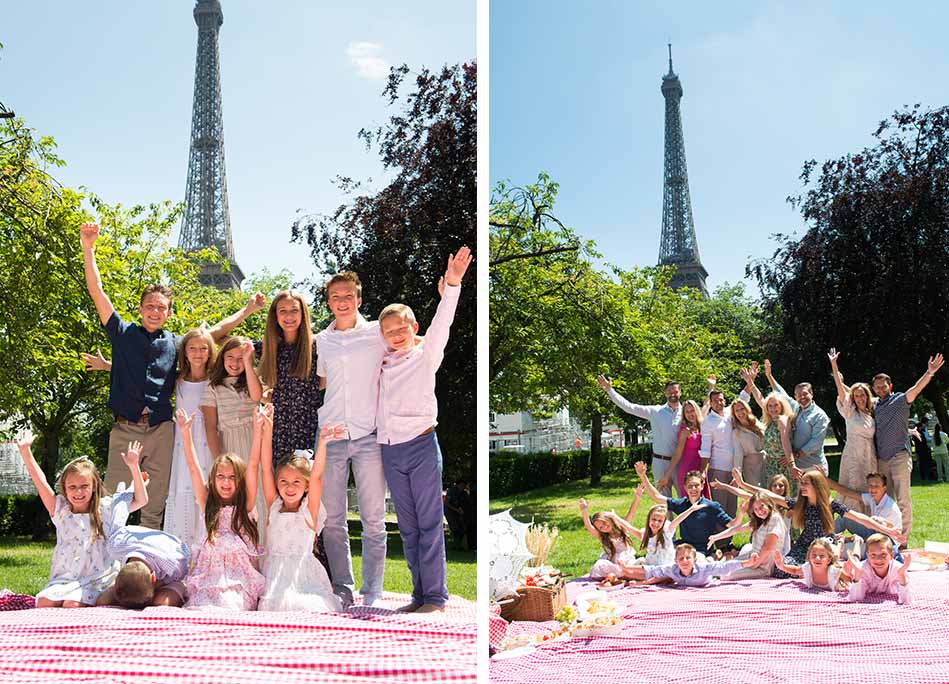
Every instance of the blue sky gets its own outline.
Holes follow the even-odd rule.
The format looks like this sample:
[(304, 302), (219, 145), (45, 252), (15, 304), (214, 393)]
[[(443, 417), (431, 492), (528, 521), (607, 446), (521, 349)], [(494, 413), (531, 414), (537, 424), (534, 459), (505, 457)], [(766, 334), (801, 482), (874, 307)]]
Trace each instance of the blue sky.
[[(377, 0), (358, 3), (222, 0), (224, 20), (220, 36), (226, 166), (231, 218), (238, 263), (247, 275), (267, 265), (273, 272), (287, 266), (301, 279), (313, 270), (307, 245), (289, 244), (290, 226), (299, 208), (315, 212), (333, 210), (342, 199), (330, 181), (338, 174), (359, 178), (383, 178), (377, 156), (355, 138), (360, 128), (381, 124), (392, 112), (381, 96), (388, 65), (408, 64), (413, 68), (469, 61), (476, 55), (476, 3), (472, 0), (445, 3), (435, 0), (390, 3)], [(80, 2), (35, 0), (4, 4), (0, 36), (0, 100), (40, 132), (54, 137), (68, 166), (55, 173), (66, 185), (85, 185), (107, 201), (128, 205), (164, 200), (183, 201), (189, 146), (197, 31), (192, 15), (193, 1), (132, 2), (116, 0)]]
[(672, 41), (674, 68), (685, 90), (681, 106), (694, 218), (702, 261), (709, 272), (709, 286), (742, 280), (747, 259), (769, 257), (776, 246), (770, 235), (798, 231), (803, 224), (784, 198), (799, 191), (801, 165), (806, 159), (832, 159), (870, 144), (877, 123), (903, 104), (945, 105), (949, 54), (945, 39), (949, 7), (942, 3), (824, 2), (570, 2), (563, 0), (491, 2), (490, 33), (490, 177), (520, 184), (533, 181), (542, 169), (562, 185), (555, 214), (585, 237), (594, 239), (609, 262), (625, 268), (657, 263), (661, 222), (664, 106), (659, 84), (668, 67), (666, 42)]

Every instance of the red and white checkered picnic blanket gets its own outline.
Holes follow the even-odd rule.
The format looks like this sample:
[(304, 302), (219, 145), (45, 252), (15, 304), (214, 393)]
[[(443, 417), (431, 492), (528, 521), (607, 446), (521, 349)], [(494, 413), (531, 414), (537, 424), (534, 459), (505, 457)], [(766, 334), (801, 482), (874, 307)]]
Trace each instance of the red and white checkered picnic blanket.
[(203, 611), (163, 608), (128, 611), (114, 608), (38, 609), (0, 614), (0, 682), (188, 682), (293, 684), (319, 682), (476, 682), (476, 613), (474, 603), (452, 597), (444, 613), (426, 616), (391, 612), (411, 597), (388, 594), (373, 608), (355, 607), (343, 614)]
[[(763, 580), (728, 582), (709, 588), (632, 587), (610, 593), (626, 620), (621, 635), (571, 639), (545, 644), (518, 658), (490, 661), (490, 684), (539, 683), (549, 684), (615, 684), (621, 681), (722, 684), (876, 682), (949, 683), (949, 572), (919, 572), (908, 577), (914, 597), (911, 606), (896, 605), (895, 598), (873, 597), (873, 602), (854, 604), (845, 601), (846, 594), (806, 589), (800, 580)], [(509, 626), (508, 635), (548, 631), (557, 624), (516, 622)]]

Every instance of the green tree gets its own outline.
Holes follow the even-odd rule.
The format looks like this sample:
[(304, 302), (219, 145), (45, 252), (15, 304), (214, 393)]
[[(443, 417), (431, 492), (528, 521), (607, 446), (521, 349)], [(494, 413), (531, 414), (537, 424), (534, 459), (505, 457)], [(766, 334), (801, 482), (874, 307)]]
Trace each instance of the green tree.
[[(353, 197), (329, 216), (305, 216), (292, 226), (292, 239), (308, 242), (315, 265), (328, 274), (340, 268), (357, 272), (363, 283), (363, 311), (374, 315), (391, 302), (405, 302), (413, 308), (423, 333), (438, 305), (437, 283), (446, 266), (448, 256), (462, 246), (476, 247), (477, 69), (472, 63), (445, 67), (437, 71), (423, 69), (412, 77), (407, 66), (392, 69), (384, 94), (390, 106), (398, 104), (399, 108), (382, 126), (358, 133), (369, 148), (376, 147), (385, 168), (393, 173), (393, 179), (379, 192), (362, 194), (362, 184), (344, 176), (338, 179), (339, 186)], [(445, 478), (474, 475), (476, 444), (476, 282), (472, 273), (463, 287), (444, 360), (438, 375), (436, 391), (439, 405), (439, 440), (443, 449)], [(325, 302), (321, 282), (314, 285), (314, 301)]]
[[(911, 386), (925, 369), (929, 355), (946, 351), (949, 338), (949, 300), (946, 287), (949, 259), (949, 107), (923, 111), (918, 105), (897, 112), (877, 126), (874, 145), (820, 165), (814, 160), (805, 163), (802, 171), (803, 193), (788, 200), (800, 211), (806, 227), (801, 237), (777, 236), (779, 247), (771, 259), (753, 262), (747, 269), (759, 282), (772, 336), (766, 341), (779, 377), (788, 382), (811, 380), (818, 403), (832, 407), (835, 393), (825, 352), (832, 346), (841, 351), (840, 367), (847, 381), (869, 380), (876, 372), (887, 372), (899, 390)], [(944, 371), (937, 374), (922, 393), (932, 404), (944, 428), (949, 426), (945, 400), (949, 377)]]
[(107, 339), (84, 283), (78, 228), (84, 221), (97, 220), (104, 229), (96, 248), (105, 289), (118, 313), (128, 320), (136, 320), (140, 293), (148, 282), (172, 283), (175, 292), (174, 315), (166, 327), (180, 333), (205, 321), (215, 322), (243, 304), (244, 294), (203, 287), (197, 280), (200, 260), (220, 258), (210, 251), (189, 255), (170, 245), (168, 239), (179, 213), (169, 202), (125, 209), (60, 186), (44, 169), (60, 166), (52, 138), (38, 137), (20, 121), (0, 121), (0, 138), (10, 142), (0, 147), (0, 352), (7, 362), (0, 365), (0, 418), (18, 428), (30, 426), (39, 438), (36, 451), (43, 470), (51, 479), (64, 455), (103, 453), (111, 416), (106, 406), (108, 374), (84, 372), (79, 353), (107, 347)]

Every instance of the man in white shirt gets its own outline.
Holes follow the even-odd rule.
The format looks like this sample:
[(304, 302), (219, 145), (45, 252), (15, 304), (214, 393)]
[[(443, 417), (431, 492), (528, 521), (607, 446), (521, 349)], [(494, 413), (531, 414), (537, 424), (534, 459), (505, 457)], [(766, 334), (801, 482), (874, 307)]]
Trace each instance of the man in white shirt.
[[(700, 456), (703, 465), (708, 464), (707, 478), (708, 482), (719, 481), (727, 483), (731, 481), (734, 457), (732, 439), (733, 428), (731, 410), (725, 406), (724, 394), (719, 390), (712, 390), (709, 394), (710, 411), (703, 420), (701, 428), (701, 437)], [(720, 503), (730, 517), (734, 517), (737, 509), (737, 497), (724, 489), (712, 489), (712, 499)]]
[(347, 518), (347, 492), (351, 464), (362, 525), (362, 585), (363, 605), (370, 605), (381, 597), (386, 553), (385, 504), (386, 484), (376, 432), (376, 416), (382, 359), (385, 349), (377, 322), (369, 322), (358, 313), (361, 305), (361, 283), (356, 273), (345, 272), (332, 276), (326, 287), (328, 305), (336, 320), (316, 335), (317, 353), (317, 374), (325, 379), (326, 394), (318, 415), (320, 426), (342, 424), (347, 427), (349, 438), (328, 443), (321, 501), (327, 514), (323, 533), (324, 545), (330, 567), (334, 592), (342, 599), (344, 607), (352, 603), (354, 584)]
[[(627, 413), (650, 421), (653, 438), (653, 455), (651, 466), (654, 480), (658, 482), (665, 476), (676, 449), (679, 427), (681, 422), (682, 408), (680, 401), (681, 393), (679, 383), (672, 381), (667, 383), (664, 391), (668, 402), (663, 405), (638, 405), (630, 402), (614, 390), (610, 380), (602, 375), (598, 375), (597, 381), (613, 403)], [(671, 484), (660, 490), (664, 496), (671, 497)]]

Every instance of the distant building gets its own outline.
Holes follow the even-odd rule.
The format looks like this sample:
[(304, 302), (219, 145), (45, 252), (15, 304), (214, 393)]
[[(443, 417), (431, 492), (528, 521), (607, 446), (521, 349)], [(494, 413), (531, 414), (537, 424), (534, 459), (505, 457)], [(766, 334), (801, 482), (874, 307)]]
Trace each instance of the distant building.
[[(522, 412), (515, 414), (497, 414), (493, 412), (489, 414), (490, 433), (489, 438), (489, 449), (493, 452), (509, 452), (520, 453), (549, 452), (556, 448), (557, 453), (577, 449), (576, 440), (580, 439), (580, 449), (590, 449), (590, 431), (570, 416), (569, 412), (565, 407), (549, 418), (535, 418), (530, 412)], [(615, 425), (604, 426), (602, 440), (605, 446), (625, 446), (623, 428)]]
[(25, 495), (37, 493), (17, 448), (14, 444), (6, 443), (0, 443), (0, 495)]

